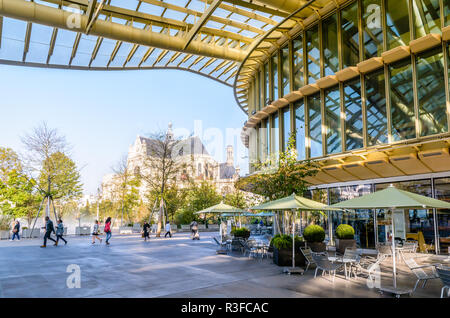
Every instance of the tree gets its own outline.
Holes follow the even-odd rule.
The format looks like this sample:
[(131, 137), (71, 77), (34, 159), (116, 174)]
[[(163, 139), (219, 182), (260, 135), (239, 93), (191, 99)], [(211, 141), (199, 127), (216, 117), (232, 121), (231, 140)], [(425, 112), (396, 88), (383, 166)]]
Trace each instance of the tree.
[(183, 169), (187, 169), (187, 164), (181, 160), (179, 156), (181, 148), (181, 139), (174, 138), (170, 130), (167, 132), (159, 132), (150, 134), (151, 142), (148, 146), (148, 155), (143, 162), (143, 167), (139, 169), (142, 179), (148, 187), (148, 198), (155, 198), (160, 202), (156, 236), (159, 238), (161, 231), (164, 207), (164, 201), (169, 200), (170, 188), (176, 184), (178, 179), (182, 174)]
[[(217, 191), (216, 187), (208, 181), (203, 181), (198, 184), (192, 184), (191, 188), (189, 189), (189, 193), (187, 199), (187, 203), (185, 211), (189, 213), (193, 214), (204, 209), (217, 204), (221, 202), (222, 197)], [(203, 221), (206, 225), (207, 222), (207, 216), (206, 214)]]
[(0, 181), (5, 181), (8, 177), (8, 173), (14, 170), (20, 172), (22, 172), (23, 168), (22, 162), (19, 158), (18, 154), (13, 150), (9, 148), (6, 148), (0, 147)]
[(26, 135), (22, 138), (22, 142), (28, 151), (25, 157), (27, 174), (29, 179), (39, 180), (36, 183), (41, 193), (50, 198), (64, 200), (69, 200), (74, 199), (80, 196), (82, 191), (82, 186), (80, 182), (80, 175), (74, 162), (68, 155), (69, 150), (69, 146), (64, 136), (59, 135), (58, 130), (49, 128), (44, 121), (30, 133)]
[(234, 192), (229, 193), (225, 195), (224, 199), (224, 203), (238, 208), (243, 209), (248, 208), (248, 206), (247, 201), (243, 192), (239, 190), (235, 190)]
[(115, 176), (115, 189), (114, 193), (115, 201), (120, 203), (121, 215), (121, 226), (123, 226), (123, 217), (125, 212), (128, 218), (128, 222), (131, 222), (130, 214), (135, 207), (139, 204), (139, 188), (141, 184), (141, 180), (140, 175), (135, 174), (134, 172), (130, 170), (128, 164), (126, 155), (125, 157), (124, 155), (113, 169)]
[(82, 185), (80, 180), (81, 178), (80, 174), (74, 161), (61, 152), (57, 152), (50, 155), (50, 157), (44, 161), (40, 172), (39, 181), (39, 189), (50, 189), (49, 193), (54, 200), (58, 200), (65, 201), (81, 197), (82, 193)]
[(295, 145), (295, 130), (290, 136), (286, 151), (282, 152), (278, 155), (270, 157), (264, 163), (256, 163), (255, 166), (258, 172), (247, 177), (239, 179), (236, 183), (236, 188), (258, 194), (264, 197), (269, 201), (288, 196), (294, 193), (301, 196), (307, 189), (309, 184), (304, 178), (308, 176), (314, 176), (318, 170), (318, 164), (309, 160), (302, 162), (297, 162), (297, 153)]

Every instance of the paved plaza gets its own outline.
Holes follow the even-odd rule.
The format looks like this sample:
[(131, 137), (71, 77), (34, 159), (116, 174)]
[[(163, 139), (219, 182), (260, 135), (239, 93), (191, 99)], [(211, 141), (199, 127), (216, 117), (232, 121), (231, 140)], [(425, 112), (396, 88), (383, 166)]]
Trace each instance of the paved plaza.
[[(230, 255), (216, 255), (216, 246), (212, 240), (213, 233), (202, 233), (201, 241), (191, 241), (188, 234), (178, 233), (171, 239), (157, 239), (153, 237), (150, 242), (145, 242), (137, 235), (113, 236), (112, 245), (99, 244), (91, 245), (91, 237), (68, 237), (69, 244), (56, 247), (50, 245), (45, 249), (39, 248), (41, 240), (23, 240), (19, 242), (0, 241), (0, 297), (182, 297), (276, 297), (381, 297), (376, 290), (367, 288), (365, 278), (345, 280), (342, 275), (337, 275), (334, 285), (328, 277), (313, 278), (314, 269), (302, 276), (282, 274), (282, 268), (273, 264), (271, 260), (257, 260), (242, 256), (238, 253)], [(69, 289), (65, 283), (71, 273), (67, 273), (67, 267), (72, 264), (78, 265), (81, 270), (81, 288)], [(424, 289), (420, 288), (412, 297), (439, 297), (441, 285), (440, 280), (433, 280)], [(411, 273), (401, 269), (399, 275), (400, 285), (412, 287), (415, 281)], [(389, 282), (388, 270), (386, 267), (382, 282)]]

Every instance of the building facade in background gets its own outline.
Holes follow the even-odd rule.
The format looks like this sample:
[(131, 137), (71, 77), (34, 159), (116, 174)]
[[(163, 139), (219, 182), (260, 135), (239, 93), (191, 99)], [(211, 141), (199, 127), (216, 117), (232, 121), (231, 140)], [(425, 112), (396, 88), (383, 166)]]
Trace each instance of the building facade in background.
[[(256, 172), (252, 163), (263, 161), (270, 155), (285, 150), (290, 134), (295, 134), (299, 162), (309, 159), (319, 162), (321, 168), (317, 175), (307, 179), (311, 184), (309, 196), (331, 204), (385, 188), (391, 184), (405, 190), (450, 202), (450, 133), (449, 129), (450, 107), (449, 78), (450, 0), (356, 0), (344, 1), (337, 9), (333, 4), (304, 20), (303, 28), (291, 28), (289, 35), (260, 64), (256, 65), (247, 86), (245, 103), (248, 107), (248, 118), (242, 136), (250, 151), (250, 171)], [(404, 239), (417, 239), (422, 251), (448, 253), (450, 244), (450, 210), (409, 210), (401, 211), (395, 236)], [(390, 226), (384, 211), (331, 212), (323, 222), (331, 239), (338, 224), (349, 223), (356, 229), (358, 245), (363, 248), (374, 248), (376, 244), (386, 242)]]

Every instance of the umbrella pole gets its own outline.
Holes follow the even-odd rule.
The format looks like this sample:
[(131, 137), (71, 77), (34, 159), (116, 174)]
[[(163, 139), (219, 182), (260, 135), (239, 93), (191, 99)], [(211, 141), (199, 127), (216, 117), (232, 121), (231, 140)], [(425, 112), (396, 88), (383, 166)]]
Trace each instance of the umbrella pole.
[(292, 240), (293, 238), (292, 246), (293, 248), (292, 253), (292, 268), (295, 268), (295, 211), (293, 208), (292, 213), (293, 222), (292, 233)]
[(394, 220), (394, 211), (395, 210), (391, 209), (392, 225), (391, 223), (392, 233), (392, 239), (391, 237), (392, 243), (392, 248), (393, 272), (393, 287), (396, 288), (397, 288), (396, 274), (396, 258), (395, 243), (395, 239)]

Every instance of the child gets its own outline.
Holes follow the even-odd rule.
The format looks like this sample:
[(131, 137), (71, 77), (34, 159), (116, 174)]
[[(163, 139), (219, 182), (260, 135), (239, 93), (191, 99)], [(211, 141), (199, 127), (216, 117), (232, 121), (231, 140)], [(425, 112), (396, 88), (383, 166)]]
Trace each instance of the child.
[(93, 228), (92, 239), (92, 244), (95, 244), (95, 239), (99, 240), (101, 244), (102, 240), (99, 236), (99, 224), (98, 220), (95, 220), (94, 229)]

